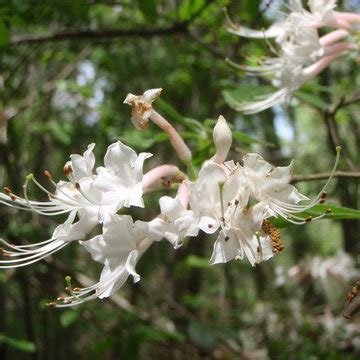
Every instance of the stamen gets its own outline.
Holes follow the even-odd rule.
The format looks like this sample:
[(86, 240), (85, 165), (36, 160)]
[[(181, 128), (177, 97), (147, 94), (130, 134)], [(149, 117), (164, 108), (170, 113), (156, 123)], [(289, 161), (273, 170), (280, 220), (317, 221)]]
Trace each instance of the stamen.
[(63, 169), (64, 175), (68, 176), (70, 174), (74, 171), (73, 170), (70, 164), (66, 164)]
[(11, 189), (8, 187), (4, 187), (3, 189), (5, 190), (3, 191), (9, 195), (12, 193)]
[(53, 178), (51, 173), (47, 170), (46, 171), (45, 169), (44, 174), (49, 180), (52, 180)]

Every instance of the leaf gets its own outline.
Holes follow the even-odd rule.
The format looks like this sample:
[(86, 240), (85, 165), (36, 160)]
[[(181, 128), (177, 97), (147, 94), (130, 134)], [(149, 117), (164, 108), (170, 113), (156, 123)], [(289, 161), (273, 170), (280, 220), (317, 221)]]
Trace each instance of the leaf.
[(155, 23), (157, 19), (157, 11), (156, 7), (157, 1), (155, 0), (137, 0), (137, 4), (142, 14), (147, 21), (151, 23)]
[(79, 312), (75, 310), (68, 310), (61, 313), (60, 318), (60, 323), (62, 327), (66, 328), (70, 326), (77, 320), (79, 316)]
[(189, 267), (200, 268), (207, 268), (211, 265), (209, 265), (209, 260), (205, 258), (200, 257), (195, 255), (189, 255), (185, 260), (185, 265)]
[[(303, 212), (295, 214), (302, 218), (309, 216), (315, 217), (324, 214), (325, 210), (331, 209), (331, 212), (325, 215), (323, 219), (339, 220), (350, 219), (360, 219), (360, 210), (358, 210), (342, 207), (336, 205), (330, 204), (319, 204)], [(284, 227), (291, 225), (291, 223), (280, 217), (277, 218), (274, 217), (269, 220), (273, 223), (279, 228)]]
[(0, 334), (0, 344), (2, 343), (7, 345), (18, 350), (25, 352), (30, 352), (32, 353), (36, 351), (36, 345), (32, 342), (25, 339), (18, 339), (12, 338), (2, 334)]
[(203, 134), (206, 133), (206, 130), (200, 121), (190, 118), (182, 116), (174, 107), (167, 102), (162, 99), (158, 98), (156, 101), (156, 105), (169, 119), (171, 123), (173, 121), (180, 124), (185, 128), (193, 132), (199, 133)]
[(249, 16), (250, 15), (252, 19), (256, 18), (259, 14), (260, 0), (247, 0), (245, 4), (246, 12)]
[(182, 21), (186, 21), (188, 20), (201, 9), (204, 4), (205, 0), (183, 0), (180, 6), (179, 11), (180, 20)]
[(302, 101), (303, 101), (321, 110), (324, 110), (328, 105), (321, 97), (313, 93), (310, 93), (306, 92), (299, 90), (301, 91), (296, 92), (295, 96)]
[(260, 139), (257, 139), (248, 135), (245, 133), (238, 131), (233, 131), (232, 133), (234, 138), (246, 144), (251, 144), (255, 143), (264, 145), (268, 147), (273, 147), (276, 146), (272, 143), (270, 143)]
[(1, 48), (5, 47), (9, 44), (10, 38), (10, 34), (9, 30), (3, 21), (0, 18), (0, 46)]
[(125, 131), (119, 139), (128, 145), (134, 147), (136, 147), (141, 150), (146, 150), (148, 149), (155, 144), (161, 142), (166, 141), (168, 138), (166, 134), (164, 133), (160, 133), (156, 135), (152, 134), (146, 134), (145, 132), (141, 132), (132, 130), (128, 131)]
[(239, 87), (235, 89), (231, 89), (223, 90), (222, 94), (226, 103), (231, 107), (237, 111), (239, 104), (250, 101), (257, 101), (262, 96), (268, 95), (274, 91), (273, 87), (267, 86), (257, 86), (246, 84), (244, 84)]

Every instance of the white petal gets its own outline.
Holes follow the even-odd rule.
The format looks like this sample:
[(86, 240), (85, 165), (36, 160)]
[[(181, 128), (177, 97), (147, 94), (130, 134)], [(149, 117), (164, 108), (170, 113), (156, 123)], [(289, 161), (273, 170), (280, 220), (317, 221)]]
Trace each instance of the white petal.
[(154, 88), (156, 89), (151, 89), (144, 92), (143, 95), (143, 101), (148, 104), (152, 104), (153, 101), (158, 97), (159, 97), (162, 91), (162, 88)]
[(53, 233), (52, 238), (64, 241), (69, 241), (73, 240), (71, 234), (71, 227), (75, 219), (76, 215), (76, 210), (74, 210), (70, 212), (68, 217), (66, 221), (62, 224), (57, 226), (55, 229)]
[(133, 250), (129, 255), (126, 261), (126, 269), (129, 274), (133, 276), (133, 282), (135, 283), (139, 281), (140, 281), (140, 275), (136, 272), (135, 267), (139, 258), (139, 253), (137, 250)]
[(104, 159), (104, 163), (106, 168), (111, 168), (118, 176), (122, 177), (126, 174), (122, 173), (132, 169), (137, 159), (137, 155), (135, 151), (121, 142), (117, 141), (109, 146), (105, 155)]
[(213, 252), (210, 260), (210, 264), (225, 263), (235, 258), (239, 253), (239, 244), (234, 235), (229, 233), (227, 240), (225, 240), (225, 236), (222, 230), (214, 244)]
[(160, 241), (164, 237), (165, 229), (166, 224), (165, 224), (164, 220), (163, 220), (159, 218), (156, 218), (149, 222), (140, 221), (136, 221), (134, 224), (134, 231), (139, 242), (145, 238), (148, 238), (154, 241)]
[(258, 177), (264, 177), (268, 175), (269, 175), (273, 168), (273, 166), (266, 161), (258, 154), (252, 153), (247, 153), (243, 158), (243, 160), (244, 168), (253, 172), (254, 175)]
[(89, 145), (86, 151), (84, 152), (83, 156), (76, 154), (74, 154), (70, 156), (71, 160), (71, 164), (73, 171), (72, 175), (74, 176), (75, 180), (75, 181), (79, 181), (81, 178), (91, 176), (92, 174), (93, 168), (95, 164), (95, 157), (92, 151), (94, 150), (95, 144), (93, 143)]
[(164, 196), (159, 199), (159, 203), (161, 211), (161, 213), (165, 215), (172, 221), (176, 220), (178, 217), (183, 216), (186, 210), (183, 207), (180, 201), (176, 196), (176, 198), (172, 198), (168, 196)]

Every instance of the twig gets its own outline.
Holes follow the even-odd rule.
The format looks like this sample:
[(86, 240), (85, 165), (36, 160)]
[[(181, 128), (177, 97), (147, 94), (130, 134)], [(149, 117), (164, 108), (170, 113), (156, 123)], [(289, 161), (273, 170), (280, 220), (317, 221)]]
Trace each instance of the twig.
[(338, 102), (328, 107), (327, 111), (333, 116), (335, 116), (338, 111), (342, 108), (353, 104), (359, 101), (360, 101), (360, 91), (358, 91), (350, 95), (342, 97)]
[(10, 43), (13, 45), (28, 44), (26, 45), (37, 44), (51, 41), (54, 42), (67, 40), (84, 39), (93, 40), (118, 38), (125, 37), (137, 37), (148, 38), (156, 36), (164, 36), (187, 32), (187, 27), (188, 23), (177, 23), (168, 28), (136, 29), (131, 29), (123, 30), (125, 29), (111, 30), (78, 30), (58, 32), (46, 34), (34, 35), (17, 35), (12, 37)]
[[(303, 175), (296, 175), (292, 176), (290, 183), (304, 182), (320, 180), (324, 179), (328, 179), (331, 175), (331, 173), (317, 173), (319, 174)], [(360, 172), (358, 171), (349, 172), (341, 171), (336, 171), (333, 176), (333, 177), (342, 178), (360, 178)]]
[(324, 118), (330, 137), (333, 146), (335, 147), (341, 144), (343, 148), (342, 153), (345, 160), (351, 170), (354, 171), (358, 169), (353, 162), (350, 155), (346, 148), (342, 143), (338, 135), (338, 131), (335, 119), (337, 113), (340, 109), (353, 104), (360, 101), (360, 92), (358, 91), (353, 94), (346, 96), (342, 97), (339, 101), (334, 104), (331, 104), (324, 112)]

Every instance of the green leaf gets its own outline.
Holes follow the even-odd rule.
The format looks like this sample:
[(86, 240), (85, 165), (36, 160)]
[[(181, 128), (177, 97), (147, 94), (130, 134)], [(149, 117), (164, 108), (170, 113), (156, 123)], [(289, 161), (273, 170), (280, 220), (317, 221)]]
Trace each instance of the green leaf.
[(207, 268), (211, 265), (209, 265), (209, 261), (207, 258), (203, 258), (195, 255), (188, 255), (184, 262), (188, 267), (201, 268)]
[(60, 323), (62, 327), (66, 328), (70, 326), (77, 320), (79, 316), (79, 312), (76, 310), (68, 310), (61, 313), (60, 318)]
[(167, 135), (164, 133), (160, 133), (156, 135), (150, 133), (146, 134), (145, 132), (141, 132), (132, 130), (128, 131), (126, 131), (120, 136), (120, 140), (127, 144), (129, 146), (135, 147), (141, 150), (145, 150), (148, 149), (155, 144), (158, 143), (165, 141), (168, 139)]
[(301, 91), (296, 92), (295, 96), (302, 101), (307, 103), (321, 110), (324, 110), (328, 105), (321, 97), (313, 93), (310, 93), (306, 92), (299, 90)]
[(276, 146), (272, 143), (267, 142), (260, 139), (257, 139), (250, 136), (245, 133), (238, 131), (233, 131), (232, 134), (233, 134), (233, 138), (238, 140), (246, 144), (251, 144), (255, 143), (264, 145), (268, 147), (272, 147)]
[(182, 21), (186, 21), (188, 20), (201, 9), (204, 4), (205, 0), (183, 0), (180, 6), (179, 11), (180, 20)]
[(1, 48), (5, 47), (9, 44), (10, 38), (10, 34), (9, 30), (3, 21), (0, 18), (0, 46)]
[(259, 14), (260, 0), (247, 0), (245, 4), (246, 12), (247, 13), (252, 17), (250, 18), (256, 18)]
[(36, 345), (32, 342), (25, 339), (17, 339), (9, 337), (3, 334), (0, 334), (0, 344), (2, 343), (8, 345), (8, 346), (24, 352), (31, 352), (31, 353), (36, 351)]
[[(332, 210), (322, 218), (324, 219), (338, 220), (351, 219), (360, 219), (360, 210), (357, 210), (349, 208), (341, 207), (336, 205), (330, 204), (318, 204), (306, 211), (295, 214), (300, 217), (303, 218), (310, 216), (315, 217), (324, 214), (328, 209)], [(269, 220), (273, 223), (278, 227), (286, 227), (292, 224), (291, 223), (280, 217), (277, 218), (274, 217)]]
[(175, 122), (181, 125), (188, 130), (198, 133), (205, 133), (206, 131), (204, 127), (201, 122), (195, 119), (190, 118), (182, 116), (174, 107), (167, 102), (160, 98), (159, 97), (156, 101), (156, 107), (167, 116), (169, 121), (171, 122)]
[(258, 100), (258, 97), (270, 94), (274, 91), (274, 88), (270, 86), (257, 86), (246, 84), (244, 84), (235, 89), (231, 89), (223, 90), (222, 92), (225, 102), (232, 108), (236, 110), (238, 109), (239, 104), (245, 102), (250, 101), (254, 101)]
[(155, 0), (137, 0), (137, 4), (142, 14), (147, 21), (151, 23), (155, 23), (157, 19), (157, 11), (156, 7), (157, 1)]

